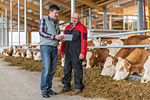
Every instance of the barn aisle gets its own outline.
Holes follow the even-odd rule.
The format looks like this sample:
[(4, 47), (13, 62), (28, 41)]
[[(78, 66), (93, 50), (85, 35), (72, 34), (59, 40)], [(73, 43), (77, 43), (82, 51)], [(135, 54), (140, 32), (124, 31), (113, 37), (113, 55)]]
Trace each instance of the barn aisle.
[[(40, 88), (40, 72), (31, 72), (24, 70), (20, 70), (19, 68), (21, 67), (11, 66), (7, 66), (8, 62), (4, 62), (2, 58), (0, 58), (0, 100), (45, 100), (41, 95)], [(80, 96), (76, 95), (77, 96), (71, 96), (59, 94), (60, 95), (54, 96), (49, 97), (51, 98), (45, 99), (48, 100), (105, 100), (103, 99), (98, 99), (88, 98), (84, 98)], [(58, 82), (56, 78), (54, 78), (53, 85), (53, 91), (59, 92), (60, 90), (59, 85), (63, 85), (59, 82)]]

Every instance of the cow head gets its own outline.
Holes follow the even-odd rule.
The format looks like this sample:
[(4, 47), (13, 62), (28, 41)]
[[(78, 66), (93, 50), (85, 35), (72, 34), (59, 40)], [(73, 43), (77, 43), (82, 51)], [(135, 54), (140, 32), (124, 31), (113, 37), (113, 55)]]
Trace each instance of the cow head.
[(144, 65), (144, 71), (145, 69), (144, 75), (141, 80), (141, 83), (148, 83), (146, 82), (150, 81), (150, 55)]
[(102, 75), (106, 76), (104, 75), (111, 76), (112, 77), (115, 73), (115, 67), (112, 62), (113, 60), (113, 58), (111, 57), (107, 57), (105, 62), (104, 67), (101, 73), (101, 75)]
[[(118, 57), (118, 62), (115, 68), (116, 71), (114, 78), (113, 78), (114, 80), (121, 80), (121, 79), (125, 79), (129, 75), (129, 68), (128, 67), (131, 67), (131, 65), (129, 65), (128, 61), (125, 60), (120, 57)], [(128, 68), (128, 69), (127, 69)]]
[(26, 58), (32, 58), (32, 54), (30, 50), (27, 50), (26, 54)]
[(36, 52), (36, 55), (34, 56), (34, 60), (42, 60), (42, 57), (40, 52)]
[(95, 49), (93, 52), (92, 50), (92, 54), (89, 60), (89, 65), (92, 67), (90, 68), (94, 67), (95, 63), (96, 65), (99, 58), (99, 55)]

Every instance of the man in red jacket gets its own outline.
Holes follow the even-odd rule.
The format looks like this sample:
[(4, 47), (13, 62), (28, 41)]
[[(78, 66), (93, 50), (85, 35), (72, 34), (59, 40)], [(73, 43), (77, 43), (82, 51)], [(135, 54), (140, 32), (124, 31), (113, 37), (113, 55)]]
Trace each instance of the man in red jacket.
[(83, 69), (82, 64), (83, 60), (86, 56), (87, 50), (87, 31), (86, 27), (82, 24), (81, 24), (79, 20), (80, 20), (80, 16), (79, 12), (75, 11), (72, 16), (72, 23), (68, 25), (65, 29), (64, 34), (71, 35), (73, 35), (72, 40), (73, 41), (67, 41), (67, 40), (61, 44), (60, 54), (61, 54), (63, 58), (65, 54), (65, 59), (64, 72), (64, 76), (62, 80), (63, 85), (64, 83), (64, 88), (60, 91), (63, 92), (67, 92), (71, 90), (71, 86), (70, 81), (71, 81), (72, 67), (74, 71), (74, 75), (75, 89), (76, 87), (75, 94), (76, 94), (81, 92), (83, 88), (82, 80), (83, 76)]

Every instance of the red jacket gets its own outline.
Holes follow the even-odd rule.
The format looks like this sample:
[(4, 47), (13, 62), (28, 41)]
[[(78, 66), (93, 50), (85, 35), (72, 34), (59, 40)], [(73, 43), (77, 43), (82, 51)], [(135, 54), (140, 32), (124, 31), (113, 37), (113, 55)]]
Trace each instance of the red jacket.
[[(77, 48), (78, 49), (80, 49), (76, 51), (78, 51), (84, 55), (84, 57), (86, 57), (87, 49), (87, 30), (85, 26), (79, 22), (78, 23), (72, 30), (72, 26), (70, 23), (65, 29), (64, 34), (73, 34), (73, 40), (71, 42), (65, 41), (66, 42), (62, 42), (60, 52), (60, 54), (64, 54), (64, 52), (69, 52), (68, 49), (70, 48), (74, 48), (69, 50), (72, 50), (73, 50)], [(68, 43), (68, 45), (67, 44), (68, 47), (66, 47), (66, 43)], [(71, 44), (70, 46), (69, 44), (69, 42)], [(66, 50), (64, 49), (67, 48)], [(69, 51), (71, 52), (73, 51)]]

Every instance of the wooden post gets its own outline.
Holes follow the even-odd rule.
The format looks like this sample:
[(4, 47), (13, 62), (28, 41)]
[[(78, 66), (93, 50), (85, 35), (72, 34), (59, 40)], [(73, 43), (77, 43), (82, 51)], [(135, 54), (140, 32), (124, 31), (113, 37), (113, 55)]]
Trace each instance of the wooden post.
[(109, 18), (109, 28), (111, 31), (112, 27), (112, 15), (110, 15)]
[(132, 31), (134, 31), (134, 24), (133, 15), (132, 18)]
[(94, 29), (97, 29), (97, 19), (95, 17), (94, 22)]
[(123, 30), (125, 30), (125, 19), (123, 15)]
[(28, 24), (27, 36), (27, 42), (28, 44), (31, 43), (31, 35), (30, 26)]

